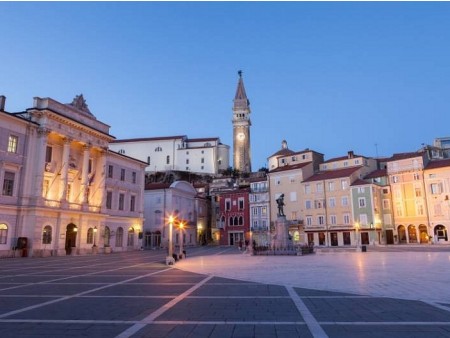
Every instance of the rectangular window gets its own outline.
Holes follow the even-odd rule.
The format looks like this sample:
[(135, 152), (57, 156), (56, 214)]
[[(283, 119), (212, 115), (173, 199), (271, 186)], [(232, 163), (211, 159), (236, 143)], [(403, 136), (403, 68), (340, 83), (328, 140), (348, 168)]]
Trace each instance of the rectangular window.
[(332, 198), (330, 198), (329, 201), (329, 207), (332, 208), (336, 206), (336, 202), (334, 197)]
[(262, 216), (266, 216), (267, 214), (267, 208), (265, 207), (263, 207), (262, 206), (261, 211)]
[(297, 200), (297, 193), (295, 192), (290, 192), (290, 201), (292, 202), (296, 202)]
[(46, 163), (50, 163), (52, 160), (52, 148), (51, 146), (47, 146), (46, 148), (46, 152), (45, 159)]
[(226, 199), (225, 202), (225, 209), (226, 211), (230, 211), (231, 209), (231, 201), (230, 199)]
[(343, 196), (341, 200), (342, 204), (342, 206), (348, 206), (348, 198), (347, 196)]
[(336, 225), (337, 224), (337, 220), (336, 215), (330, 215), (330, 222), (332, 225)]
[(239, 210), (243, 210), (244, 208), (244, 200), (243, 198), (239, 198)]
[(312, 217), (310, 216), (306, 216), (306, 224), (307, 226), (311, 226), (312, 224)]
[(250, 208), (252, 209), (252, 213), (254, 216), (258, 215), (258, 209), (259, 208), (255, 207)]
[(318, 223), (319, 225), (323, 225), (325, 223), (324, 218), (325, 217), (321, 215), (319, 216), (318, 217)]
[(330, 181), (332, 182), (328, 182), (328, 190), (330, 191), (334, 191), (335, 189), (335, 185), (334, 181)]
[(383, 209), (390, 209), (390, 203), (388, 202), (391, 202), (387, 199), (383, 199)]
[(431, 193), (432, 194), (438, 194), (442, 193), (442, 183), (433, 183), (430, 185)]
[(90, 174), (92, 173), (93, 165), (93, 160), (90, 158), (88, 161), (88, 173)]
[(135, 204), (136, 196), (131, 196), (130, 201), (130, 211), (133, 212), (135, 211)]
[(17, 153), (18, 143), (18, 136), (10, 135), (8, 141), (8, 146), (7, 151), (10, 153)]
[(136, 172), (132, 172), (132, 183), (135, 184), (136, 184), (137, 175)]
[(360, 214), (359, 218), (360, 220), (360, 224), (365, 226), (368, 225), (368, 219), (366, 214)]
[(365, 208), (366, 206), (366, 199), (364, 197), (360, 197), (358, 200), (359, 208)]
[(421, 189), (419, 188), (415, 188), (415, 196), (417, 197), (421, 197), (422, 196), (421, 191)]
[(151, 163), (151, 158), (149, 155), (147, 158), (147, 164), (150, 165)]
[(117, 209), (121, 210), (124, 210), (124, 199), (125, 195), (121, 193), (120, 195), (119, 193), (119, 208)]
[(294, 210), (291, 214), (291, 219), (293, 220), (297, 220), (297, 212), (295, 211)]
[(305, 194), (310, 194), (311, 190), (310, 186), (311, 185), (307, 184), (304, 186)]
[(107, 209), (111, 209), (112, 207), (112, 191), (107, 191), (106, 198), (106, 207)]
[(343, 214), (343, 223), (347, 225), (350, 224), (350, 215), (348, 214)]
[(166, 164), (170, 164), (170, 157), (169, 154), (166, 158)]
[(306, 200), (305, 203), (305, 208), (307, 209), (311, 209), (311, 201), (310, 200)]
[(13, 196), (14, 187), (15, 173), (13, 172), (5, 172), (4, 174), (3, 191), (3, 195), (8, 196)]
[(205, 163), (204, 158), (201, 158), (201, 163), (204, 164)]
[(189, 164), (189, 159), (186, 159), (186, 164)]
[(108, 178), (113, 178), (113, 167), (112, 165), (108, 165)]
[(125, 180), (125, 169), (121, 169), (120, 180), (123, 181)]
[(365, 193), (365, 187), (358, 187), (358, 193), (362, 194)]
[(341, 186), (342, 190), (346, 190), (348, 188), (348, 184), (347, 180), (341, 180)]
[(320, 193), (323, 192), (323, 184), (321, 183), (317, 183), (316, 186), (316, 191)]

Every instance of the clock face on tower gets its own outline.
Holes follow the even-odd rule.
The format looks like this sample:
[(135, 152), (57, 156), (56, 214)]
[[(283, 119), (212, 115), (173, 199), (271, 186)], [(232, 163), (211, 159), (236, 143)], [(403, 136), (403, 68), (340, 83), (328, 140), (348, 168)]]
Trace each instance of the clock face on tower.
[(237, 134), (237, 139), (240, 140), (244, 140), (245, 138), (245, 134), (241, 132)]

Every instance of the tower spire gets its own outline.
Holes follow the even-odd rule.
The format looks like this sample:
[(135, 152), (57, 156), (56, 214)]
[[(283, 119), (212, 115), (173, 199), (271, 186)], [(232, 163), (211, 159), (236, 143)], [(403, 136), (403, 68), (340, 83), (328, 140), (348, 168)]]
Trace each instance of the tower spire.
[(250, 102), (249, 101), (246, 94), (242, 76), (242, 70), (238, 70), (239, 79), (238, 84), (234, 100), (234, 106), (233, 110), (236, 110), (249, 109)]

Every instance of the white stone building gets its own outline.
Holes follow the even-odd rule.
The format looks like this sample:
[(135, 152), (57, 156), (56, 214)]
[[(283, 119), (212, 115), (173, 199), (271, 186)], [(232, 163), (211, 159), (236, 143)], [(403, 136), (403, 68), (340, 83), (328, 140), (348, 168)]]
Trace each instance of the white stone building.
[(115, 138), (109, 134), (109, 126), (97, 120), (89, 110), (82, 95), (75, 98), (71, 104), (62, 104), (50, 98), (34, 98), (34, 106), (21, 113), (8, 113), (4, 111), (5, 97), (0, 97), (0, 181), (2, 185), (0, 200), (0, 256), (17, 255), (19, 246), (21, 255), (43, 256), (50, 255), (83, 254), (102, 251), (107, 243), (115, 250), (132, 250), (140, 248), (139, 234), (142, 230), (143, 216), (143, 192), (145, 163), (108, 150), (108, 144)]
[(250, 187), (249, 201), (250, 211), (250, 227), (252, 235), (252, 238), (258, 246), (263, 246), (270, 245), (271, 241), (270, 230), (270, 208), (269, 187), (269, 183), (266, 176), (250, 180)]
[(113, 141), (110, 145), (110, 149), (125, 155), (138, 159), (147, 163), (146, 172), (167, 171), (174, 170), (208, 174), (217, 174), (222, 170), (229, 168), (229, 146), (221, 143), (219, 138), (203, 138), (189, 139), (186, 135), (175, 136), (148, 138), (122, 139)]
[[(183, 181), (177, 181), (171, 184), (157, 183), (147, 184), (144, 193), (144, 236), (143, 247), (148, 249), (151, 248), (168, 248), (169, 238), (169, 216), (176, 218), (172, 225), (173, 229), (173, 242), (174, 246), (178, 246), (182, 243), (180, 233), (182, 233), (184, 247), (197, 245), (199, 236), (205, 230), (206, 222), (205, 218), (207, 214), (204, 201), (198, 201), (197, 191), (189, 182)], [(183, 221), (184, 227), (180, 230), (179, 225)]]

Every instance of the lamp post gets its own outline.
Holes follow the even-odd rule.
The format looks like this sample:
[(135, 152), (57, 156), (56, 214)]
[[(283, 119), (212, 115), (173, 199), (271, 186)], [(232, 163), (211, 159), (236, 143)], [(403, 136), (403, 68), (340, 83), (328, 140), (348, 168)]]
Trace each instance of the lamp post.
[(183, 229), (185, 225), (183, 221), (180, 221), (179, 226), (179, 234), (180, 240), (179, 253), (179, 257), (182, 258), (183, 256)]
[(359, 231), (359, 227), (360, 227), (358, 222), (355, 222), (354, 227), (355, 227), (356, 239), (356, 250), (359, 251), (360, 251), (359, 244), (360, 240)]
[(171, 259), (173, 256), (173, 245), (172, 240), (173, 242), (172, 236), (173, 228), (174, 218), (171, 214), (171, 216), (169, 216), (169, 230), (168, 249), (168, 255)]

